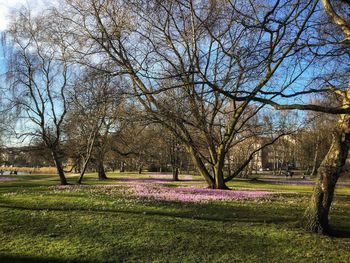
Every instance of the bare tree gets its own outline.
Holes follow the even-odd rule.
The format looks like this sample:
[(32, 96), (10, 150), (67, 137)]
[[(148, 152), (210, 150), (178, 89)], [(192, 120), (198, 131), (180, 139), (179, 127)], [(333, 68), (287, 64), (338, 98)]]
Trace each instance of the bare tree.
[(297, 161), (302, 169), (306, 169), (306, 175), (315, 176), (319, 167), (321, 163), (328, 151), (331, 143), (332, 137), (330, 131), (334, 128), (335, 122), (337, 116), (314, 112), (309, 112), (307, 119), (308, 123), (305, 128), (298, 133), (296, 137), (297, 142), (296, 146), (297, 156)]
[[(332, 139), (331, 146), (320, 166), (317, 173), (317, 179), (310, 205), (305, 214), (305, 220), (306, 228), (312, 231), (325, 234), (330, 232), (329, 221), (328, 217), (334, 194), (335, 186), (347, 159), (350, 143), (350, 114), (342, 114), (338, 116), (338, 121), (332, 133)], [(340, 28), (345, 38), (343, 42), (339, 43), (349, 47), (350, 31), (350, 23), (342, 11), (336, 12), (334, 8), (329, 0), (322, 0), (323, 5), (326, 12), (334, 24)], [(340, 104), (340, 108), (347, 110), (350, 104), (350, 81), (347, 90), (341, 91), (341, 89), (335, 91), (342, 97), (342, 103)], [(343, 1), (345, 4), (338, 3), (349, 11), (350, 5), (348, 1)]]
[(72, 77), (70, 66), (65, 48), (62, 44), (64, 41), (64, 34), (59, 25), (43, 15), (39, 15), (34, 17), (29, 9), (23, 8), (15, 14), (9, 30), (6, 33), (6, 40), (8, 64), (8, 70), (7, 75), (13, 94), (13, 99), (12, 103), (18, 106), (21, 111), (21, 117), (26, 123), (25, 132), (24, 130), (21, 136), (40, 137), (50, 151), (56, 166), (59, 177), (62, 185), (67, 184), (63, 168), (62, 135), (62, 127), (67, 111), (66, 92)]
[[(273, 18), (274, 14), (273, 9), (264, 16), (260, 25), (271, 35), (270, 43), (276, 43), (271, 45), (270, 51), (263, 64), (266, 68), (266, 78), (261, 82), (262, 86), (253, 92), (246, 93), (247, 95), (235, 93), (217, 86), (212, 86), (214, 90), (218, 90), (234, 101), (240, 101), (244, 104), (252, 100), (258, 102), (269, 105), (279, 110), (294, 109), (315, 111), (333, 114), (339, 114), (338, 121), (332, 133), (332, 142), (329, 150), (319, 168), (317, 174), (318, 178), (315, 187), (311, 203), (305, 214), (305, 225), (307, 229), (320, 233), (326, 233), (330, 232), (328, 217), (334, 194), (335, 186), (346, 161), (350, 144), (349, 127), (350, 123), (349, 84), (344, 85), (344, 78), (348, 78), (348, 69), (343, 60), (348, 58), (348, 54), (350, 34), (350, 26), (348, 12), (350, 7), (348, 1), (336, 1), (322, 0), (323, 7), (331, 23), (327, 23), (325, 17), (321, 17), (322, 21), (317, 21), (321, 16), (312, 16), (317, 7), (318, 1), (308, 2), (314, 6), (306, 16), (299, 13), (297, 19), (300, 23), (293, 25), (298, 33), (292, 36), (293, 41), (286, 45), (286, 42), (279, 38), (283, 36), (288, 23), (281, 23), (281, 18)], [(281, 62), (287, 62), (292, 68), (294, 64), (305, 70), (297, 70), (298, 74), (292, 73), (288, 70), (284, 71), (290, 79), (298, 79), (308, 67), (315, 67), (318, 62), (321, 66), (324, 61), (333, 68), (326, 75), (321, 68), (316, 77), (309, 82), (305, 82), (298, 88), (291, 82), (287, 81), (287, 85), (280, 83), (270, 83), (273, 79), (271, 74), (276, 73), (277, 69), (281, 69)], [(335, 93), (340, 99), (340, 103), (336, 105), (318, 104), (311, 104), (302, 100), (301, 96), (308, 98), (307, 94), (321, 93)], [(282, 53), (278, 52), (278, 45), (284, 46)], [(277, 0), (276, 7), (281, 2)], [(274, 23), (278, 21), (278, 26)], [(255, 23), (250, 27), (255, 27)]]
[(119, 84), (116, 80), (108, 76), (99, 75), (92, 71), (87, 71), (81, 79), (79, 79), (74, 87), (70, 102), (72, 106), (68, 114), (66, 130), (70, 145), (74, 148), (73, 152), (77, 158), (76, 162), (81, 162), (80, 176), (77, 183), (81, 183), (89, 163), (92, 157), (96, 159), (98, 166), (100, 179), (107, 179), (103, 167), (103, 161), (106, 150), (107, 141), (109, 133), (115, 124), (118, 113), (118, 107), (122, 99)]
[[(264, 103), (255, 103), (253, 99), (258, 92), (266, 92), (263, 88), (270, 82), (277, 81), (277, 77), (273, 79), (283, 61), (288, 60), (286, 68), (293, 64), (289, 58), (296, 52), (297, 45), (316, 6), (313, 1), (278, 2), (274, 4), (264, 2), (259, 5), (237, 1), (221, 3), (203, 0), (200, 5), (192, 1), (137, 1), (133, 2), (97, 1), (88, 2), (76, 0), (70, 0), (63, 15), (65, 23), (75, 32), (71, 37), (79, 40), (69, 46), (82, 61), (96, 68), (107, 63), (111, 66), (107, 70), (111, 74), (123, 74), (130, 84), (134, 94), (150, 115), (170, 131), (185, 145), (201, 175), (206, 179), (209, 187), (225, 189), (227, 181), (235, 177), (236, 171), (225, 179), (223, 172), (225, 157), (230, 147), (243, 139), (241, 135), (250, 119), (264, 109)], [(296, 70), (300, 64), (290, 67), (287, 71), (294, 72), (292, 77), (284, 78), (284, 86), (290, 85), (305, 69)], [(276, 135), (273, 141), (284, 132), (270, 131)], [(231, 100), (242, 95), (245, 100)], [(82, 43), (88, 48), (83, 48), (78, 43)], [(250, 159), (242, 163), (247, 166)], [(228, 101), (226, 92), (230, 94)]]
[[(305, 89), (285, 92), (281, 90), (270, 92), (264, 92), (265, 97), (259, 96), (255, 96), (254, 100), (259, 101), (270, 105), (277, 109), (289, 109), (308, 110), (335, 114), (339, 114), (338, 120), (332, 131), (332, 141), (329, 149), (317, 172), (317, 179), (310, 205), (305, 213), (304, 222), (306, 229), (323, 234), (330, 233), (329, 220), (329, 214), (334, 194), (335, 186), (340, 176), (346, 161), (350, 144), (350, 136), (349, 132), (350, 118), (350, 84), (344, 85), (344, 78), (349, 78), (348, 69), (345, 65), (344, 60), (348, 58), (348, 54), (350, 34), (350, 24), (348, 14), (350, 7), (348, 1), (336, 1), (322, 0), (323, 7), (330, 20), (330, 23), (324, 23), (325, 18), (321, 17), (322, 21), (321, 26), (317, 28), (321, 33), (314, 30), (310, 33), (316, 36), (304, 45), (310, 48), (315, 47), (311, 52), (318, 63), (322, 63), (322, 59), (326, 61), (327, 65), (332, 66), (332, 70), (328, 69), (329, 73), (322, 77), (316, 77), (316, 81), (313, 85), (320, 85), (316, 89), (306, 85)], [(286, 99), (316, 92), (327, 92), (338, 97), (339, 103), (331, 105), (324, 104), (294, 103), (281, 103), (278, 98)], [(245, 100), (245, 98), (238, 98), (226, 93), (226, 95), (235, 100)], [(319, 75), (325, 74), (322, 70)]]

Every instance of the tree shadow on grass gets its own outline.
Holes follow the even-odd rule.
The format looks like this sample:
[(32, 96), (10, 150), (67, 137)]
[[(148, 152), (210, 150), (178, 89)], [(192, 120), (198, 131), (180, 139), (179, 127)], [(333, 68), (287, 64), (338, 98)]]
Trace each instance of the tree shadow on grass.
[(339, 238), (350, 239), (350, 229), (346, 229), (337, 227), (332, 227), (329, 233), (329, 236), (332, 237)]
[(70, 260), (65, 260), (54, 258), (48, 257), (50, 258), (40, 257), (34, 257), (7, 255), (1, 255), (0, 253), (0, 262), (3, 263), (51, 263), (64, 263), (68, 262), (73, 263), (83, 263), (88, 262), (90, 261)]
[[(279, 207), (277, 212), (271, 213), (268, 207), (257, 207), (224, 205), (211, 203), (207, 204), (184, 204), (180, 202), (168, 201), (164, 201), (153, 203), (146, 203), (145, 206), (132, 208), (130, 209), (106, 208), (101, 209), (97, 207), (78, 207), (73, 205), (57, 206), (58, 207), (43, 205), (39, 207), (35, 207), (7, 200), (8, 201), (0, 203), (0, 208), (21, 210), (24, 211), (32, 211), (75, 212), (90, 213), (99, 214), (97, 213), (105, 214), (114, 213), (139, 215), (144, 216), (161, 216), (186, 219), (210, 221), (227, 222), (262, 223), (283, 223), (281, 224), (296, 222), (298, 218), (296, 212), (302, 213), (303, 210), (297, 211), (293, 208), (293, 214), (290, 208)], [(165, 209), (162, 211), (159, 209)]]
[[(139, 216), (144, 216), (157, 218), (158, 216), (165, 217), (205, 221), (230, 222), (234, 223), (236, 222), (260, 224), (294, 225), (296, 226), (304, 211), (304, 207), (299, 204), (285, 206), (281, 201), (266, 201), (257, 203), (251, 200), (228, 203), (207, 203), (203, 204), (191, 203), (185, 203), (174, 201), (155, 201), (147, 199), (143, 200), (135, 199), (135, 203), (133, 207), (126, 209), (117, 205), (110, 204), (101, 208), (98, 204), (91, 204), (88, 206), (80, 206), (74, 203), (59, 204), (51, 203), (34, 204), (18, 202), (14, 200), (1, 200), (0, 208), (28, 211), (65, 212), (89, 213), (98, 214), (127, 214)], [(342, 222), (340, 227), (338, 223), (331, 236), (342, 238), (350, 238), (350, 227)]]

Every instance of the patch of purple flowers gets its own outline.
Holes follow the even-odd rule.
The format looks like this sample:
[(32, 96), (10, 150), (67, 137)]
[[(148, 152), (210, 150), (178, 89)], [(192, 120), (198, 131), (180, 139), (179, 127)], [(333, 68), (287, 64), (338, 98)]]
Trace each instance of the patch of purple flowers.
[(4, 177), (0, 177), (0, 181), (4, 182), (8, 181), (12, 181), (16, 180), (16, 178)]
[(195, 187), (177, 187), (171, 188), (160, 185), (135, 184), (131, 184), (130, 187), (131, 193), (138, 197), (144, 198), (148, 198), (158, 200), (172, 201), (189, 202), (199, 203), (201, 202), (205, 203), (209, 201), (222, 200), (231, 200), (252, 199), (261, 198), (274, 193), (266, 190), (217, 190), (205, 188)]
[[(253, 190), (249, 189), (231, 190), (218, 190), (206, 188), (202, 186), (174, 187), (168, 187), (167, 183), (172, 182), (170, 174), (148, 174), (148, 176), (132, 178), (117, 178), (117, 184), (107, 185), (97, 185), (93, 186), (81, 185), (57, 186), (52, 188), (56, 190), (79, 191), (84, 188), (92, 194), (101, 192), (111, 194), (115, 192), (121, 192), (126, 195), (131, 195), (137, 198), (162, 201), (175, 201), (189, 203), (206, 203), (211, 201), (226, 200), (256, 199), (266, 197), (273, 194), (279, 193), (267, 190)], [(201, 179), (197, 179), (190, 176), (183, 177), (180, 180), (195, 183), (199, 181), (203, 183), (205, 182)]]

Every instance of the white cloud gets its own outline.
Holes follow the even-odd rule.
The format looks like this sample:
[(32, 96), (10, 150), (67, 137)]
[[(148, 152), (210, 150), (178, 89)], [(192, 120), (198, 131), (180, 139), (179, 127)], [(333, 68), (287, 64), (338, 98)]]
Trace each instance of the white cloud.
[(0, 31), (2, 31), (6, 29), (8, 24), (9, 16), (10, 11), (17, 8), (23, 4), (26, 4), (26, 0), (14, 0), (10, 1), (6, 0), (0, 0)]
[(23, 5), (28, 6), (34, 9), (42, 9), (51, 5), (55, 1), (41, 0), (0, 0), (0, 31), (7, 29), (10, 17), (9, 16), (12, 10), (15, 10), (19, 8)]

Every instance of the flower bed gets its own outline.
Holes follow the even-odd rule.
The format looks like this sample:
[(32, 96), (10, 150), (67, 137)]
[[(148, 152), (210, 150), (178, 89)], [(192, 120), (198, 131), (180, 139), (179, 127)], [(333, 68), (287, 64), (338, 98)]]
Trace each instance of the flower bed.
[(161, 185), (151, 185), (143, 183), (129, 184), (129, 186), (132, 194), (136, 196), (136, 197), (153, 199), (158, 200), (170, 201), (191, 202), (196, 203), (212, 201), (219, 200), (231, 200), (252, 199), (261, 198), (276, 193), (271, 191), (263, 190), (218, 190), (205, 188), (195, 187), (165, 187)]

